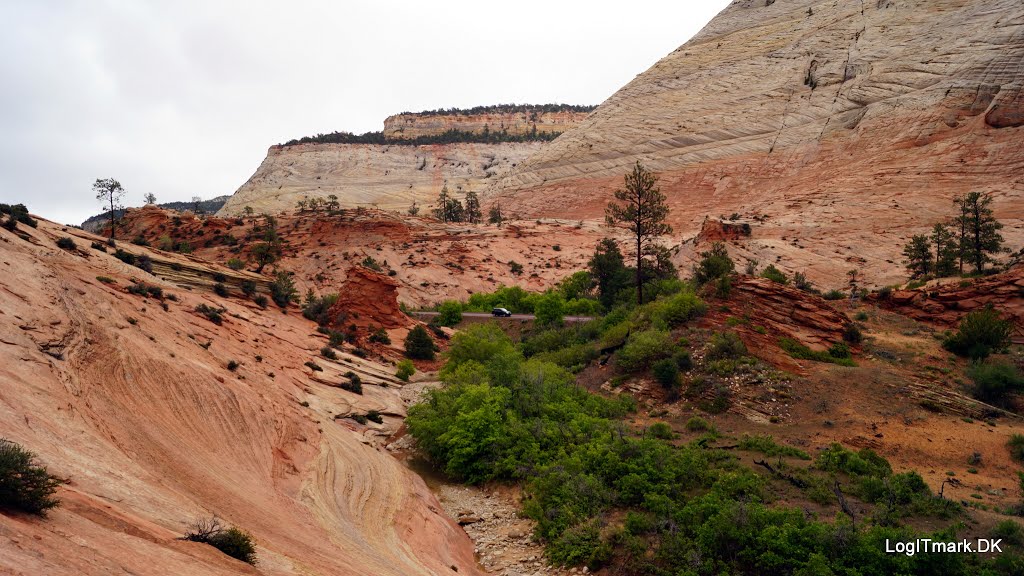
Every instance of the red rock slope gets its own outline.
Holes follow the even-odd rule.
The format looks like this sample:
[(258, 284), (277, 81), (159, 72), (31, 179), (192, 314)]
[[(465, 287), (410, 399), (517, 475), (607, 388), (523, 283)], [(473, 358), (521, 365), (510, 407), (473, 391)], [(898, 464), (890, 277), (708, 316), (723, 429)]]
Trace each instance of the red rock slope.
[[(422, 481), (366, 439), (394, 428), (405, 412), (390, 368), (348, 357), (333, 362), (316, 356), (325, 339), (299, 313), (260, 309), (240, 299), (217, 297), (188, 280), (198, 261), (153, 252), (154, 258), (176, 258), (179, 276), (166, 281), (90, 248), (91, 235), (42, 221), (38, 229), (22, 228), (17, 235), (0, 228), (0, 434), (38, 453), (41, 461), (70, 482), (58, 493), (64, 504), (44, 519), (0, 514), (0, 573), (22, 575), (193, 575), (262, 574), (385, 575), (476, 574), (472, 543), (445, 515)], [(207, 545), (177, 540), (192, 520), (215, 515), (254, 534), (260, 564), (255, 568), (226, 557)], [(177, 295), (177, 300), (144, 299), (125, 290), (137, 278)], [(336, 387), (348, 369), (363, 375), (364, 393), (361, 397)], [(343, 416), (373, 409), (385, 413), (385, 424), (364, 427)], [(199, 303), (225, 308), (221, 327), (193, 311)], [(76, 238), (78, 250), (58, 250), (54, 241), (65, 234)], [(314, 359), (323, 369), (314, 379), (303, 363)], [(234, 372), (226, 367), (232, 359), (241, 364)], [(139, 254), (148, 250), (125, 245)]]

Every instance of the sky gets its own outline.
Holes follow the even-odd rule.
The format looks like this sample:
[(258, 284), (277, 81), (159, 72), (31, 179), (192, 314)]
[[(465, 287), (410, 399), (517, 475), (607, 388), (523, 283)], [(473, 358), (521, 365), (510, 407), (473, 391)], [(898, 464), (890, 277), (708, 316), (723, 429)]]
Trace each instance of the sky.
[(271, 145), (320, 132), (381, 130), (386, 117), (397, 112), (506, 103), (598, 104), (700, 30), (729, 0), (534, 1), (498, 2), (446, 1), (441, 2), (308, 0), (279, 1), (0, 0), (0, 203), (25, 203), (32, 213), (63, 223), (78, 223), (102, 210), (90, 187), (97, 178), (117, 178), (126, 189), (125, 205), (140, 205), (149, 191), (161, 202), (231, 194), (254, 173)]

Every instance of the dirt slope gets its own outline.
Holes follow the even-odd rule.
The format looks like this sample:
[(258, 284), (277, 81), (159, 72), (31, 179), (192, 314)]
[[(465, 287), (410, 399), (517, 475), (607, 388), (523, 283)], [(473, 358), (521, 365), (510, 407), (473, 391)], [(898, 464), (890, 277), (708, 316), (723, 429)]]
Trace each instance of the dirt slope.
[[(217, 297), (189, 278), (212, 268), (193, 259), (152, 251), (154, 260), (173, 260), (178, 275), (162, 279), (88, 247), (93, 236), (40, 220), (39, 229), (0, 230), (0, 434), (36, 452), (50, 470), (70, 480), (58, 493), (64, 504), (44, 520), (0, 514), (0, 573), (21, 575), (140, 574), (391, 574), (477, 574), (470, 540), (441, 510), (421, 480), (376, 446), (378, 436), (394, 429), (405, 412), (391, 368), (342, 354), (337, 363), (316, 356), (326, 340), (297, 311), (263, 310), (241, 299)], [(190, 521), (215, 515), (254, 534), (260, 563), (254, 568), (226, 557), (207, 545), (177, 541)], [(143, 298), (125, 290), (136, 279), (161, 287), (178, 300)], [(335, 387), (348, 369), (363, 375), (364, 395), (356, 395)], [(385, 415), (384, 425), (362, 426), (344, 416), (374, 409)], [(193, 310), (199, 303), (225, 308), (220, 327)], [(56, 238), (74, 236), (79, 249), (68, 252), (55, 247)], [(324, 369), (314, 377), (304, 363), (314, 359)], [(234, 283), (247, 276), (221, 269)], [(150, 253), (149, 249), (125, 245), (135, 253)], [(233, 371), (226, 366), (232, 359), (241, 365)]]

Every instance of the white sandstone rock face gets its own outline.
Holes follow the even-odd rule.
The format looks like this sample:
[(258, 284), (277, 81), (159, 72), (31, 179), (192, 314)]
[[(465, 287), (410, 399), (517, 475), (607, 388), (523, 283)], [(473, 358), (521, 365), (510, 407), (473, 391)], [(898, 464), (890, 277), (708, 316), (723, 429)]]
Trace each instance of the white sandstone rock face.
[(1024, 241), (1024, 95), (1024, 4), (1018, 0), (866, 0), (862, 1), (736, 0), (695, 37), (619, 90), (582, 122), (489, 186), (485, 198), (529, 216), (598, 217), (627, 170), (637, 159), (659, 174), (672, 209), (671, 219), (681, 240), (697, 235), (704, 218), (736, 213), (760, 219), (745, 247), (764, 263), (781, 256), (782, 268), (805, 269), (821, 281), (858, 264), (869, 273), (868, 280), (887, 281), (903, 276), (899, 254), (903, 241), (951, 213), (953, 196), (974, 190), (992, 192), (997, 216), (1007, 225), (1003, 234), (1015, 249)]
[(248, 205), (258, 213), (273, 213), (294, 209), (300, 199), (337, 195), (342, 206), (348, 208), (360, 206), (406, 211), (415, 200), (424, 208), (436, 200), (439, 191), (446, 182), (453, 193), (482, 190), (489, 179), (499, 177), (540, 148), (541, 142), (481, 144), (469, 143), (428, 145), (306, 144), (270, 147), (266, 158), (250, 179), (238, 189), (221, 210), (219, 215), (240, 215)]

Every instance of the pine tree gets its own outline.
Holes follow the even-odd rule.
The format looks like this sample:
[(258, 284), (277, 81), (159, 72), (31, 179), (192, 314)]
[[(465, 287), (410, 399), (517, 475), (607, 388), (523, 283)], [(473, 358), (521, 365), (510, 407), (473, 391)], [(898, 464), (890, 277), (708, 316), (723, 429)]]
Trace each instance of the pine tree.
[(448, 222), (450, 196), (447, 184), (446, 182), (440, 191), (437, 203), (438, 207), (434, 211), (435, 217), (443, 222)]
[(598, 245), (588, 265), (590, 273), (598, 289), (600, 301), (605, 308), (610, 310), (619, 291), (628, 286), (629, 277), (622, 253), (614, 240), (605, 237)]
[(465, 202), (465, 219), (472, 224), (479, 224), (482, 218), (482, 213), (478, 196), (473, 190), (466, 193)]
[(125, 192), (121, 184), (116, 180), (112, 178), (106, 179), (96, 179), (92, 187), (97, 199), (109, 207), (108, 211), (110, 228), (110, 238), (112, 241), (115, 236), (116, 220), (116, 211), (124, 208), (120, 203), (124, 196)]
[(499, 226), (503, 223), (503, 218), (500, 205), (499, 203), (495, 203), (490, 207), (489, 212), (489, 223), (498, 225)]
[(931, 237), (931, 241), (934, 247), (934, 271), (936, 277), (947, 277), (956, 274), (957, 270), (957, 266), (958, 248), (954, 237), (948, 226), (942, 223), (936, 223), (933, 228)]
[(906, 258), (906, 267), (912, 278), (922, 277), (928, 274), (932, 269), (932, 255), (928, 237), (925, 235), (914, 235), (911, 239), (905, 246), (903, 250), (903, 254)]
[(991, 208), (992, 196), (978, 192), (972, 192), (963, 197), (959, 197), (955, 199), (960, 211), (957, 221), (961, 234), (958, 239), (960, 253), (960, 268), (962, 273), (964, 260), (973, 265), (976, 273), (982, 272), (986, 263), (994, 261), (990, 255), (1002, 251), (1003, 239), (999, 231), (1003, 225), (995, 219)]
[(672, 232), (672, 227), (665, 223), (669, 210), (665, 202), (666, 198), (656, 186), (657, 178), (638, 161), (632, 171), (624, 176), (625, 188), (614, 192), (615, 199), (625, 204), (608, 203), (606, 215), (609, 224), (621, 227), (629, 231), (635, 243), (637, 304), (643, 304), (643, 279), (645, 247), (655, 242), (658, 237)]

